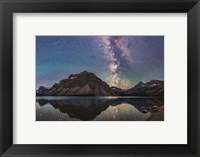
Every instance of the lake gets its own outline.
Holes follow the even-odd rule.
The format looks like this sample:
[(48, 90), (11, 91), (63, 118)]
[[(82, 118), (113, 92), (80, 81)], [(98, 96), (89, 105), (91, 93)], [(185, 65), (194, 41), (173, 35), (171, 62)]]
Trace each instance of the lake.
[(128, 97), (124, 96), (120, 97), (98, 97), (68, 96), (36, 96), (36, 121), (164, 121), (164, 98), (146, 97), (134, 97), (132, 96)]

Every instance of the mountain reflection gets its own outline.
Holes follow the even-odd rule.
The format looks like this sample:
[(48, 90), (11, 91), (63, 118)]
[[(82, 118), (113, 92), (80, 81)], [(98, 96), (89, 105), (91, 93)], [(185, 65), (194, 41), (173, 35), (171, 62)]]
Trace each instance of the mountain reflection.
[(103, 121), (120, 121), (124, 120), (128, 121), (139, 120), (137, 121), (150, 120), (157, 121), (164, 120), (164, 98), (106, 98), (108, 97), (102, 98), (95, 97), (93, 98), (75, 98), (71, 97), (63, 98), (58, 98), (54, 99), (53, 97), (48, 97), (46, 98), (40, 97), (36, 99), (36, 121), (45, 121), (68, 120), (66, 121), (75, 120), (81, 120), (86, 121), (90, 120)]

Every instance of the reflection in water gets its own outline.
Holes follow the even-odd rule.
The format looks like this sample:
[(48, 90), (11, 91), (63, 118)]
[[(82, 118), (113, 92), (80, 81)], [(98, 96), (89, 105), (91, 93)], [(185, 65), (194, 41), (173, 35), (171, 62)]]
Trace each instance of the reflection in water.
[(128, 97), (37, 97), (36, 102), (36, 121), (70, 121), (81, 120), (86, 121), (90, 120), (99, 121), (144, 121), (148, 120), (153, 121), (164, 121), (164, 98), (150, 98)]

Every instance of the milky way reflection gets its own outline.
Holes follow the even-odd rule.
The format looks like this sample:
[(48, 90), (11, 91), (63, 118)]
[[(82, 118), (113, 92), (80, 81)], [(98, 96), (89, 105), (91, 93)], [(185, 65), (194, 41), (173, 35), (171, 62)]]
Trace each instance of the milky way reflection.
[(36, 102), (36, 120), (39, 121), (144, 121), (148, 120), (153, 121), (164, 121), (164, 98), (156, 98), (122, 97), (124, 98), (116, 97), (37, 97)]

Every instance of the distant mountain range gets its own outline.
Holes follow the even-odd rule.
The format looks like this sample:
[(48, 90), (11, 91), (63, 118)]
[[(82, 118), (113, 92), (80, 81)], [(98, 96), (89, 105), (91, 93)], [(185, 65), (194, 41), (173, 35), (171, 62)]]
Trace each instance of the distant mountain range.
[(156, 80), (152, 80), (146, 83), (140, 82), (137, 85), (130, 89), (126, 91), (126, 95), (142, 96), (164, 96), (164, 81)]
[(40, 86), (38, 90), (36, 90), (36, 95), (39, 96), (164, 96), (164, 81), (156, 80), (152, 80), (146, 83), (141, 82), (136, 85), (132, 88), (127, 90), (121, 89), (117, 87), (110, 87), (107, 83), (103, 81), (94, 74), (90, 72), (84, 71), (83, 72), (76, 74), (72, 74), (66, 79), (61, 80), (60, 82), (55, 84), (50, 88), (49, 89), (44, 87), (45, 86)]
[(46, 95), (49, 90), (49, 89), (43, 86), (40, 86), (38, 90), (36, 90), (36, 94), (37, 96), (41, 96)]

